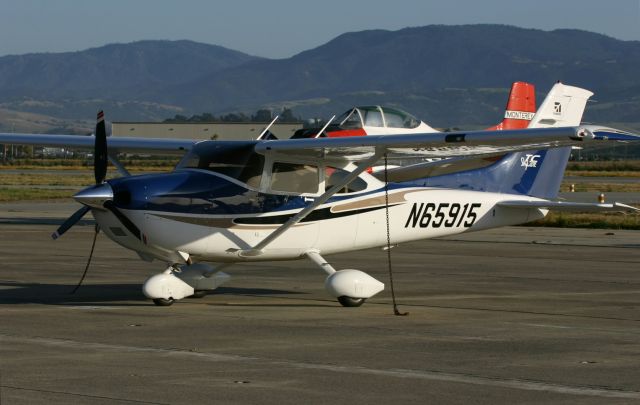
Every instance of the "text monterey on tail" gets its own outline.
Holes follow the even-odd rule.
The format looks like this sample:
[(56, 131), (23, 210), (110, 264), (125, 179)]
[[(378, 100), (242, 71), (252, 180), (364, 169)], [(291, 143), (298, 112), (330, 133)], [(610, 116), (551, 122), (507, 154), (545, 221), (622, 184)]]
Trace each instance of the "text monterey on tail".
[[(103, 114), (99, 112), (95, 136), (0, 133), (0, 143), (95, 148), (95, 183), (73, 196), (83, 206), (58, 228), (53, 237), (61, 236), (90, 210), (102, 231), (113, 241), (136, 252), (143, 260), (159, 260), (169, 264), (165, 271), (149, 278), (143, 285), (143, 293), (158, 305), (168, 305), (184, 297), (203, 295), (221, 285), (229, 276), (219, 270), (235, 263), (308, 258), (328, 274), (324, 286), (343, 306), (357, 306), (384, 289), (384, 284), (359, 269), (335, 270), (322, 256), (330, 254), (387, 245), (387, 213), (390, 243), (394, 244), (523, 223), (544, 217), (549, 210), (637, 210), (622, 204), (597, 204), (575, 203), (556, 200), (571, 148), (640, 141), (640, 136), (601, 126), (579, 125), (585, 105), (592, 92), (559, 83), (554, 86), (535, 114), (508, 110), (510, 120), (527, 119), (527, 129), (495, 127), (485, 131), (438, 132), (427, 126), (428, 131), (394, 131), (392, 135), (377, 135), (277, 140), (236, 141), (195, 141), (107, 137)], [(184, 157), (171, 173), (131, 176), (116, 158), (119, 152), (180, 153)], [(109, 159), (123, 176), (104, 181)]]

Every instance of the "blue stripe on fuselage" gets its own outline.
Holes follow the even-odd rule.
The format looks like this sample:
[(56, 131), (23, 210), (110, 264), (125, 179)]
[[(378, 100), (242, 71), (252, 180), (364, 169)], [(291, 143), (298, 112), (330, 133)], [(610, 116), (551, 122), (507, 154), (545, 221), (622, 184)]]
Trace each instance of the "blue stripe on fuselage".
[[(261, 214), (300, 209), (311, 203), (312, 199), (305, 200), (305, 197), (294, 195), (282, 195), (262, 193), (240, 185), (214, 173), (191, 170), (181, 170), (170, 173), (141, 175), (113, 179), (108, 181), (114, 192), (114, 203), (118, 209), (160, 211), (174, 213), (222, 215)], [(367, 192), (344, 195), (337, 195), (328, 200), (328, 203), (341, 201), (376, 193), (382, 190), (372, 190)], [(390, 185), (390, 189), (405, 188), (399, 185)]]
[(302, 208), (306, 205), (303, 197), (297, 196), (278, 195), (261, 193), (239, 185), (229, 180), (212, 173), (185, 170), (170, 173), (135, 176), (113, 179), (108, 181), (114, 192), (114, 203), (119, 208), (133, 210), (147, 210), (180, 213), (221, 215), (240, 214), (253, 214)]

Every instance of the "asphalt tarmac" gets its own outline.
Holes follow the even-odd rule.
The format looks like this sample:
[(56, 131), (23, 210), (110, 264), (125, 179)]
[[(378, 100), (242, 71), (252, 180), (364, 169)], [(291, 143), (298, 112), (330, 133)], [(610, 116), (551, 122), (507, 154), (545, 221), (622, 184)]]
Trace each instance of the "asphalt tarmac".
[(76, 295), (69, 294), (82, 275), (93, 232), (91, 225), (77, 226), (55, 242), (48, 237), (70, 205), (46, 205), (11, 210), (4, 204), (0, 210), (0, 404), (194, 404), (198, 403), (247, 404), (377, 403), (518, 404), (534, 403), (591, 404), (640, 403), (640, 232), (513, 227), (402, 245), (392, 250), (395, 290), (400, 312), (408, 312), (408, 316), (394, 316), (385, 251), (375, 249), (328, 257), (336, 268), (360, 268), (387, 284), (387, 289), (358, 308), (343, 308), (324, 292), (324, 274), (308, 261), (237, 265), (224, 270), (232, 276), (230, 283), (202, 299), (185, 299), (169, 307), (157, 307), (143, 297), (140, 287), (145, 278), (163, 269), (163, 263), (146, 263), (100, 234), (88, 276)]

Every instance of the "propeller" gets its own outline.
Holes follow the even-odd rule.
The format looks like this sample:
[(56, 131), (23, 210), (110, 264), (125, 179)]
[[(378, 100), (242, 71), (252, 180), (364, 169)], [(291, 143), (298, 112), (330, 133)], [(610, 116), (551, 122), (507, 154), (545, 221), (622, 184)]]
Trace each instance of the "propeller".
[[(94, 175), (96, 185), (102, 184), (106, 176), (108, 162), (107, 151), (106, 131), (103, 111), (99, 111), (97, 115), (97, 122), (95, 131), (94, 154)], [(73, 214), (51, 235), (54, 240), (61, 236), (72, 227), (91, 209), (87, 204), (82, 207)]]
[[(96, 195), (100, 196), (99, 185), (103, 184), (106, 175), (108, 162), (106, 132), (103, 111), (99, 111), (97, 115), (97, 122), (95, 131), (94, 154), (94, 168), (95, 186), (89, 190), (84, 190), (79, 193), (90, 194), (92, 197)], [(84, 215), (91, 210), (91, 205), (84, 205), (73, 214), (51, 235), (53, 239), (57, 239), (77, 223)], [(71, 293), (74, 294), (81, 285), (86, 275), (91, 262), (100, 225), (96, 224), (94, 236), (90, 254), (81, 279)]]
[(90, 206), (83, 206), (68, 218), (51, 236), (54, 240), (58, 238), (74, 225), (90, 210)]
[(103, 206), (107, 209), (111, 211), (118, 219), (137, 239), (141, 239), (141, 233), (138, 227), (127, 217), (115, 207), (114, 202), (110, 200), (105, 202), (104, 202)]
[(99, 111), (97, 115), (97, 122), (95, 132), (94, 155), (94, 173), (96, 185), (103, 183), (106, 176), (108, 161), (106, 132), (104, 116), (104, 111)]
[[(95, 132), (94, 151), (94, 169), (95, 185), (84, 189), (74, 195), (74, 199), (84, 205), (67, 219), (63, 223), (52, 235), (52, 239), (57, 239), (77, 223), (92, 207), (110, 210), (124, 226), (128, 230), (137, 238), (141, 240), (141, 233), (138, 227), (120, 211), (116, 207), (113, 201), (113, 191), (110, 185), (104, 182), (107, 173), (108, 159), (106, 129), (103, 111), (99, 111), (97, 115), (97, 120)], [(100, 230), (99, 225), (96, 224), (92, 246), (84, 272), (78, 284), (71, 293), (75, 293), (81, 285), (86, 275), (91, 262), (97, 237)]]

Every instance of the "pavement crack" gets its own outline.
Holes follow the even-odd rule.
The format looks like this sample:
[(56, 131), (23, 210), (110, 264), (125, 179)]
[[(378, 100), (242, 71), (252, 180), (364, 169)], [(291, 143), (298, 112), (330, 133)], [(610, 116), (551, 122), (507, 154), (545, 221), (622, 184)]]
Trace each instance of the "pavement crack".
[[(311, 362), (254, 357), (239, 355), (197, 352), (176, 348), (158, 348), (133, 346), (40, 337), (29, 337), (0, 334), (0, 340), (18, 343), (62, 347), (71, 350), (82, 350), (91, 349), (96, 351), (117, 352), (153, 352), (157, 354), (202, 359), (200, 360), (219, 362), (238, 361), (251, 362), (302, 369), (340, 373), (381, 376), (388, 377), (417, 379), (497, 387), (530, 391), (541, 391), (553, 393), (606, 398), (640, 399), (640, 391), (631, 391), (610, 387), (602, 387), (571, 385), (525, 379), (506, 378), (473, 374), (447, 372), (435, 370), (423, 370), (388, 368), (376, 368), (348, 365), (336, 365)], [(20, 389), (26, 389), (21, 387), (3, 386), (7, 388)], [(149, 403), (139, 401), (122, 399), (122, 401)], [(107, 397), (95, 396), (95, 398), (112, 399)], [(80, 394), (60, 392), (71, 395), (85, 395)]]

